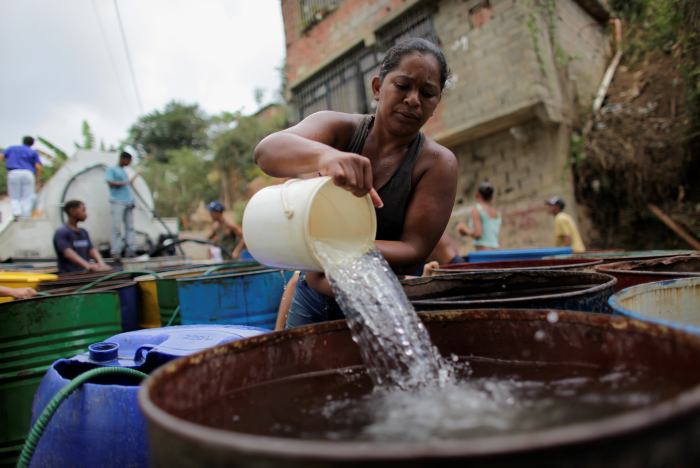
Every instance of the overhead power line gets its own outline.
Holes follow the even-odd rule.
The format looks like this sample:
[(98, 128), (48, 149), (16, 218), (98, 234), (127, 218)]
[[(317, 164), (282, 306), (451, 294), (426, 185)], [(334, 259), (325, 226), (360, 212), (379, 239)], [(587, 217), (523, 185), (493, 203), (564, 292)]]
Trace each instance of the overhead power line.
[(132, 81), (139, 108), (140, 113), (143, 114), (143, 107), (141, 99), (131, 58), (131, 56), (121, 18), (117, 0), (114, 0), (114, 5), (124, 47)]
[(92, 0), (92, 4), (93, 8), (105, 47), (116, 78), (123, 98), (126, 103), (130, 102), (127, 92), (117, 66), (116, 61), (113, 54), (103, 25), (102, 19), (99, 13), (96, 5), (95, 0)]

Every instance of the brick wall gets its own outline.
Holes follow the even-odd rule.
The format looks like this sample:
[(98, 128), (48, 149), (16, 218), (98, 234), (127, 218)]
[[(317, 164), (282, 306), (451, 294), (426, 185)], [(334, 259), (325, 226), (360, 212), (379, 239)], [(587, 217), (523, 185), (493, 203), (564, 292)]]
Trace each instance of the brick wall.
[[(462, 144), (452, 148), (459, 160), (459, 174), (456, 204), (448, 230), (455, 239), (460, 238), (455, 229), (457, 222), (466, 220), (470, 209), (474, 203), (474, 194), (480, 181), (487, 180), (494, 185), (495, 193), (493, 202), (502, 215), (501, 243), (503, 248), (515, 248), (533, 246), (552, 246), (552, 217), (545, 211), (544, 200), (554, 195), (559, 195), (567, 201), (567, 211), (577, 218), (570, 173), (564, 148), (568, 145), (568, 128), (564, 125), (544, 125), (535, 118), (521, 125)], [(461, 237), (459, 244), (462, 255), (471, 249), (471, 242)]]
[(286, 69), (287, 79), (292, 87), (299, 81), (315, 71), (321, 66), (346, 51), (351, 47), (364, 39), (373, 40), (372, 35), (377, 25), (417, 3), (417, 0), (345, 0), (332, 12), (321, 21), (305, 32), (301, 29), (298, 0), (282, 0), (282, 9), (285, 31), (287, 54), (286, 59), (287, 65)]

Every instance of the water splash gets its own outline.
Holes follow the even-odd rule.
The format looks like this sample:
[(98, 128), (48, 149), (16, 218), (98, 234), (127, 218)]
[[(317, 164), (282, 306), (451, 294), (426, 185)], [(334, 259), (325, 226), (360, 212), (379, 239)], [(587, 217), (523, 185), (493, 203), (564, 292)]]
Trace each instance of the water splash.
[(376, 386), (396, 387), (407, 390), (430, 386), (443, 386), (452, 379), (453, 373), (451, 363), (441, 357), (437, 349), (433, 346), (427, 331), (409, 301), (395, 275), (381, 253), (373, 248), (361, 255), (343, 249), (328, 242), (316, 241), (314, 247), (335, 294), (336, 300), (345, 314), (354, 340), (358, 345), (369, 375)]

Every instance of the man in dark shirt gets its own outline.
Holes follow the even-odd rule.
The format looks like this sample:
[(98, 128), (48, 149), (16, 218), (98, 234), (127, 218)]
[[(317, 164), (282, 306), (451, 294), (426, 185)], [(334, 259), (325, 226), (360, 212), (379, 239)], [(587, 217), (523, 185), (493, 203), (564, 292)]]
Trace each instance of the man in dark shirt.
[[(70, 200), (64, 204), (64, 210), (68, 217), (68, 222), (56, 230), (53, 238), (53, 242), (58, 261), (58, 273), (81, 271), (108, 271), (112, 268), (105, 264), (100, 254), (91, 242), (88, 232), (84, 229), (77, 226), (78, 222), (84, 221), (87, 217), (85, 206), (83, 202), (76, 200)], [(90, 262), (91, 258), (95, 263)]]

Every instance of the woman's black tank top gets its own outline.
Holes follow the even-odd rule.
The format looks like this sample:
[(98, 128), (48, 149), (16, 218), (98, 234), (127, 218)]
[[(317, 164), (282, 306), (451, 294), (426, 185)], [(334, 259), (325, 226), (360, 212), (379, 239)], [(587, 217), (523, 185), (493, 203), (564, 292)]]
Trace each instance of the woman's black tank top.
[[(377, 240), (399, 240), (402, 235), (406, 209), (410, 197), (412, 193), (412, 174), (425, 137), (420, 132), (409, 145), (406, 152), (399, 166), (387, 182), (377, 191), (385, 205), (380, 209), (376, 209), (377, 221)], [(374, 121), (374, 115), (366, 115), (353, 136), (350, 143), (345, 151), (354, 153), (361, 154), (367, 137)]]

